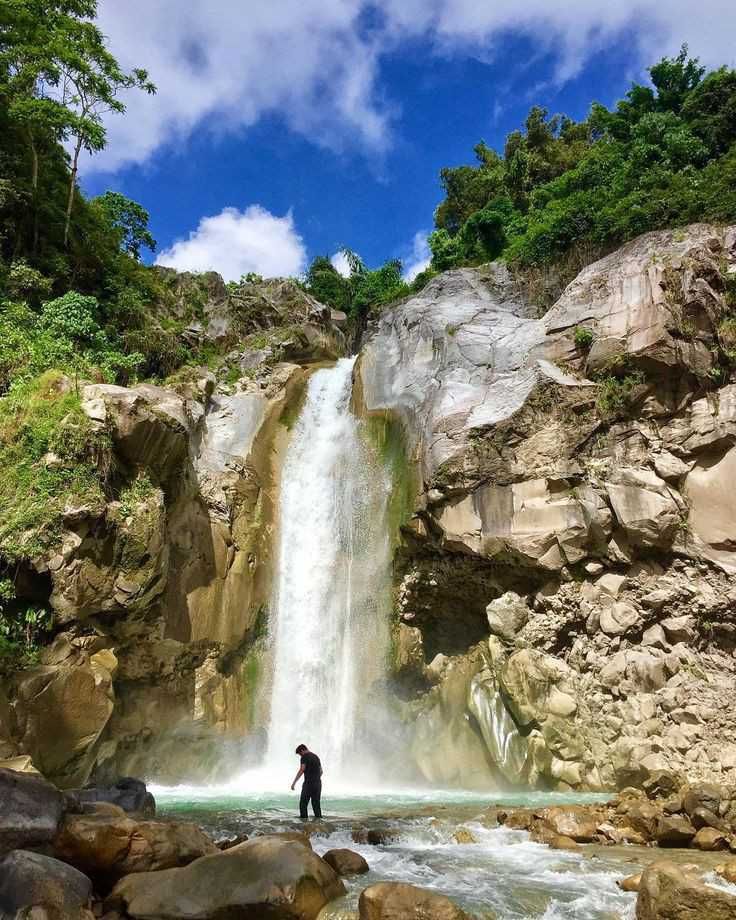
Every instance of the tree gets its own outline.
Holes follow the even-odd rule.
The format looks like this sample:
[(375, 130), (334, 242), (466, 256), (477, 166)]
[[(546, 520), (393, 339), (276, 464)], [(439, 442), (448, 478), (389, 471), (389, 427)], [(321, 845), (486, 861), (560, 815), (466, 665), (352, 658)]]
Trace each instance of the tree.
[(135, 260), (140, 260), (140, 251), (142, 246), (154, 252), (157, 244), (148, 228), (149, 214), (141, 205), (117, 192), (109, 191), (92, 200), (93, 207), (97, 209), (109, 225), (119, 236), (120, 240), (119, 244), (121, 251), (131, 255)]
[(74, 141), (71, 158), (71, 166), (64, 232), (64, 247), (68, 245), (69, 230), (80, 157), (83, 148), (91, 154), (103, 150), (106, 143), (105, 115), (110, 112), (124, 113), (126, 106), (118, 97), (121, 91), (137, 88), (149, 94), (155, 93), (157, 87), (149, 80), (147, 71), (138, 68), (125, 72), (105, 44), (104, 36), (93, 23), (74, 19), (68, 25), (64, 51), (60, 58), (62, 103), (71, 114), (69, 133)]

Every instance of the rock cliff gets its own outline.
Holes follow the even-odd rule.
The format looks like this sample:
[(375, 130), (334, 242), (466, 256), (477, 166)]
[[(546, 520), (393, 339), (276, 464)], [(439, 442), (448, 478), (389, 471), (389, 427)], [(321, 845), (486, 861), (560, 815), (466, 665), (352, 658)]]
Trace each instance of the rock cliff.
[[(379, 424), (394, 471), (394, 649), (391, 683), (416, 769), (433, 782), (488, 788), (501, 782), (592, 789), (628, 786), (666, 768), (694, 779), (736, 782), (736, 732), (729, 715), (736, 684), (736, 489), (736, 384), (733, 373), (736, 320), (736, 229), (696, 225), (684, 230), (647, 234), (582, 271), (547, 314), (540, 316), (513, 275), (501, 264), (444, 272), (414, 296), (386, 309), (369, 324), (355, 371), (354, 410)], [(10, 676), (0, 691), (0, 758), (36, 768), (64, 787), (131, 773), (168, 781), (212, 778), (261, 746), (269, 677), (266, 636), (280, 462), (311, 369), (345, 352), (344, 321), (289, 282), (261, 282), (227, 290), (218, 276), (171, 276), (171, 311), (190, 339), (211, 344), (221, 357), (217, 369), (191, 368), (166, 381), (127, 388), (88, 382), (81, 401), (93, 428), (111, 439), (109, 501), (66, 509), (56, 544), (23, 569), (17, 589), (45, 602), (54, 614), (54, 637), (38, 665)]]
[(409, 437), (409, 456), (420, 485), (397, 558), (398, 680), (406, 689), (416, 760), (429, 780), (483, 783), (491, 772), (506, 782), (524, 774), (528, 781), (565, 788), (626, 786), (664, 767), (703, 778), (736, 779), (736, 734), (727, 713), (734, 690), (734, 591), (731, 576), (736, 569), (736, 502), (731, 484), (736, 461), (729, 326), (736, 307), (736, 230), (697, 225), (684, 231), (649, 233), (582, 271), (548, 313), (539, 319), (504, 266), (456, 270), (433, 279), (419, 295), (382, 314), (372, 326), (358, 368), (365, 411), (399, 418)]

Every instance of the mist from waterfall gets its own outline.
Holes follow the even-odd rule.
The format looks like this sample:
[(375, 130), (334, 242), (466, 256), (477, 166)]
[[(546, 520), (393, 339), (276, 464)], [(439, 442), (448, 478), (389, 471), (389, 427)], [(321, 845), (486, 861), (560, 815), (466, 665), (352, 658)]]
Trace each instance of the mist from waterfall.
[(270, 618), (273, 668), (271, 706), (265, 767), (283, 773), (286, 764), (293, 765), (296, 743), (305, 743), (322, 758), (325, 774), (333, 781), (351, 781), (358, 765), (368, 763), (370, 751), (367, 733), (375, 700), (373, 690), (385, 675), (388, 648), (389, 538), (386, 512), (391, 478), (361, 435), (361, 423), (350, 410), (354, 359), (341, 359), (334, 367), (317, 370), (310, 379), (306, 400), (292, 434), (282, 470), (278, 516), (277, 566)]

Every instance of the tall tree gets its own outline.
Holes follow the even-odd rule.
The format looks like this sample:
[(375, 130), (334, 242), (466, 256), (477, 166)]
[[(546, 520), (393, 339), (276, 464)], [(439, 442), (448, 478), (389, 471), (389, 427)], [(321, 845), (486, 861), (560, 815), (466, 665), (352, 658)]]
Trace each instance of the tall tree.
[(83, 149), (92, 154), (104, 149), (107, 139), (104, 116), (110, 112), (123, 113), (126, 107), (118, 94), (135, 87), (153, 95), (157, 87), (149, 80), (147, 70), (137, 68), (126, 72), (106, 46), (104, 37), (94, 23), (84, 20), (73, 20), (65, 37), (66, 46), (61, 57), (61, 102), (71, 114), (69, 134), (73, 139), (70, 177), (64, 231), (64, 246), (68, 245), (69, 231), (81, 153)]

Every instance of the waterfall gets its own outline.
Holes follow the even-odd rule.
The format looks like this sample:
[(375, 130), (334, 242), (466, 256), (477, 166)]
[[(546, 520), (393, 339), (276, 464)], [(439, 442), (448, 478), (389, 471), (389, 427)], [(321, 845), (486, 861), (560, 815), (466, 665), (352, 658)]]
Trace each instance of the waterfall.
[(294, 747), (302, 742), (321, 756), (326, 777), (349, 779), (366, 752), (361, 749), (361, 727), (370, 705), (370, 688), (384, 675), (388, 642), (386, 603), (388, 596), (389, 544), (386, 511), (391, 479), (361, 436), (361, 424), (350, 409), (354, 359), (342, 359), (333, 367), (316, 371), (310, 379), (305, 404), (294, 428), (283, 466), (279, 504), (277, 564), (271, 610), (271, 639), (273, 651), (273, 681), (266, 767), (283, 772), (284, 765), (294, 762)]

